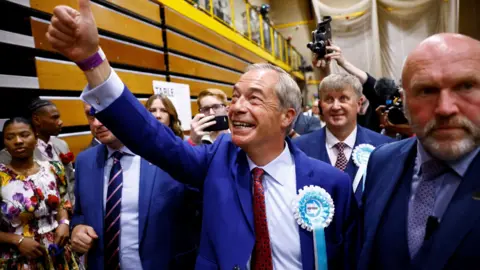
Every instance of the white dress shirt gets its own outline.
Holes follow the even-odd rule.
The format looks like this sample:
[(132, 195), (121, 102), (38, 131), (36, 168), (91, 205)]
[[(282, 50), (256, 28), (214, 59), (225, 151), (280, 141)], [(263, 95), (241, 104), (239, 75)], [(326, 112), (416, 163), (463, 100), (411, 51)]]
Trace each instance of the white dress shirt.
[[(293, 215), (292, 205), (292, 201), (296, 195), (296, 177), (294, 161), (287, 145), (282, 154), (265, 166), (259, 168), (265, 169), (264, 183), (267, 217), (270, 240), (271, 240), (273, 265), (275, 269), (302, 270), (301, 249), (299, 231), (299, 227)], [(113, 69), (108, 79), (94, 89), (87, 88), (82, 92), (81, 97), (84, 101), (92, 105), (95, 110), (100, 111), (106, 108), (116, 100), (122, 93), (124, 89), (123, 83)], [(248, 159), (250, 170), (257, 167), (250, 159)], [(250, 270), (250, 261), (246, 267)], [(124, 183), (126, 178), (124, 173)], [(129, 266), (134, 264), (130, 263)]]
[[(44, 142), (42, 139), (38, 139), (37, 142), (37, 147), (40, 152), (45, 158), (46, 160), (53, 161), (60, 161), (59, 155), (58, 154), (53, 146), (53, 144), (51, 141), (51, 139), (49, 139), (48, 143)], [(53, 158), (51, 158), (49, 157), (47, 152), (46, 149), (49, 145), (51, 146), (52, 150)]]
[[(302, 270), (301, 249), (299, 231), (299, 227), (294, 217), (292, 207), (292, 201), (297, 195), (295, 163), (286, 143), (283, 152), (275, 159), (263, 167), (255, 165), (251, 159), (247, 156), (250, 172), (256, 167), (262, 168), (265, 172), (263, 179), (263, 185), (265, 193), (265, 200), (269, 235), (271, 243), (273, 265), (275, 269)], [(247, 265), (247, 269), (250, 269), (250, 259)]]
[[(334, 146), (340, 141), (330, 132), (328, 128), (326, 128), (326, 147), (328, 155), (329, 158), (332, 166), (335, 166), (336, 160), (337, 160), (338, 152), (337, 148)], [(357, 127), (355, 127), (353, 131), (351, 133), (343, 142), (347, 145), (344, 149), (344, 153), (347, 160), (348, 161), (349, 161), (353, 150), (354, 145), (355, 146), (357, 131)]]
[[(119, 151), (126, 154), (120, 160), (123, 172), (123, 180), (121, 206), (120, 221), (120, 257), (121, 269), (131, 269), (133, 270), (142, 269), (139, 253), (139, 195), (140, 173), (140, 156), (134, 154), (127, 148), (124, 145)], [(106, 162), (104, 170), (104, 211), (106, 206), (106, 200), (108, 189), (108, 185), (111, 169), (113, 165), (113, 161), (112, 154), (116, 151), (108, 147), (108, 159)]]

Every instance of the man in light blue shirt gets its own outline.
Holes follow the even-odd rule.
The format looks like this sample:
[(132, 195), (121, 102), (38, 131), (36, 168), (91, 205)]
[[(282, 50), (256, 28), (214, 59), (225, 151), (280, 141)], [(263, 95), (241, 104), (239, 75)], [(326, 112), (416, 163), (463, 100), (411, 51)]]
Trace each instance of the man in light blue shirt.
[[(190, 203), (184, 199), (197, 192), (186, 188), (160, 169), (131, 152), (104, 126), (92, 115), (90, 105), (85, 104), (84, 108), (93, 134), (102, 144), (90, 148), (79, 154), (76, 161), (76, 175), (78, 180), (75, 192), (78, 203), (75, 207), (74, 216), (72, 220), (72, 246), (75, 251), (87, 254), (88, 269), (106, 269), (111, 263), (108, 245), (118, 240), (117, 253), (112, 255), (118, 257), (118, 263), (121, 269), (166, 269), (173, 266), (179, 268), (192, 267), (196, 256), (195, 248), (197, 236), (193, 235), (197, 231), (189, 225), (195, 224), (195, 218)], [(119, 159), (121, 170), (112, 176), (116, 151), (124, 155)], [(117, 226), (116, 239), (108, 239), (108, 231)], [(118, 189), (110, 190), (110, 186), (118, 179), (120, 174), (122, 179)], [(112, 202), (117, 194), (120, 201)], [(107, 203), (112, 201), (111, 208)], [(119, 216), (108, 219), (116, 214)], [(177, 255), (183, 252), (183, 256)]]

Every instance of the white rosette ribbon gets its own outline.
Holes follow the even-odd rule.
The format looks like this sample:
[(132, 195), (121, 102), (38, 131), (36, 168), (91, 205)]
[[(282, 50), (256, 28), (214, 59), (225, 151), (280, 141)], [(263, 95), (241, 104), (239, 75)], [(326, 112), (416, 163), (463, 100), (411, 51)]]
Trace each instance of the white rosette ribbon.
[[(356, 175), (353, 182), (353, 187), (354, 193), (357, 189), (359, 184), (362, 177), (366, 175), (366, 170), (369, 158), (371, 154), (375, 148), (373, 145), (369, 144), (361, 144), (356, 147), (355, 148), (352, 153), (352, 158), (356, 166), (360, 167), (357, 171)], [(365, 183), (363, 183), (362, 192), (363, 188)]]
[(329, 193), (319, 186), (310, 185), (300, 189), (296, 198), (294, 199), (293, 204), (294, 217), (301, 228), (313, 232), (314, 240), (315, 266), (316, 270), (328, 270), (326, 244), (324, 230), (331, 222), (334, 215), (335, 209), (333, 201)]

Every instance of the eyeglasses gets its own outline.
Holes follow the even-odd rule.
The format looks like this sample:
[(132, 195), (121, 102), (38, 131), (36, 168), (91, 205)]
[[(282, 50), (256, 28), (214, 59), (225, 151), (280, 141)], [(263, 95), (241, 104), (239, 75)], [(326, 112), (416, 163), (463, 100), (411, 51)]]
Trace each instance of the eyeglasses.
[(199, 109), (199, 112), (204, 114), (208, 113), (212, 109), (215, 113), (224, 108), (225, 108), (225, 105), (223, 104), (215, 104), (211, 106), (206, 106), (202, 108)]

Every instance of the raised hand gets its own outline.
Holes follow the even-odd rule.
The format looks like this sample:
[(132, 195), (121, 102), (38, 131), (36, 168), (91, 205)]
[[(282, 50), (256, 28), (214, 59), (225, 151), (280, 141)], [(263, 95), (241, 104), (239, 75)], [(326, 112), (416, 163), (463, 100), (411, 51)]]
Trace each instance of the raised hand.
[(99, 47), (99, 39), (98, 32), (93, 14), (90, 7), (90, 0), (79, 0), (79, 11), (67, 6), (58, 6), (54, 8), (53, 15), (46, 36), (53, 48), (58, 51), (66, 57), (75, 62), (79, 62), (91, 56), (96, 53)]
[(190, 138), (195, 145), (201, 144), (201, 140), (203, 136), (204, 136), (210, 133), (206, 131), (203, 130), (206, 128), (215, 124), (216, 122), (217, 121), (212, 121), (215, 117), (214, 115), (206, 116), (200, 113), (195, 116), (191, 122), (191, 125)]
[(327, 59), (330, 61), (330, 60), (335, 59), (337, 62), (337, 64), (343, 67), (345, 64), (345, 59), (343, 56), (341, 48), (331, 43), (330, 45), (326, 47), (328, 52), (330, 52), (324, 57)]

